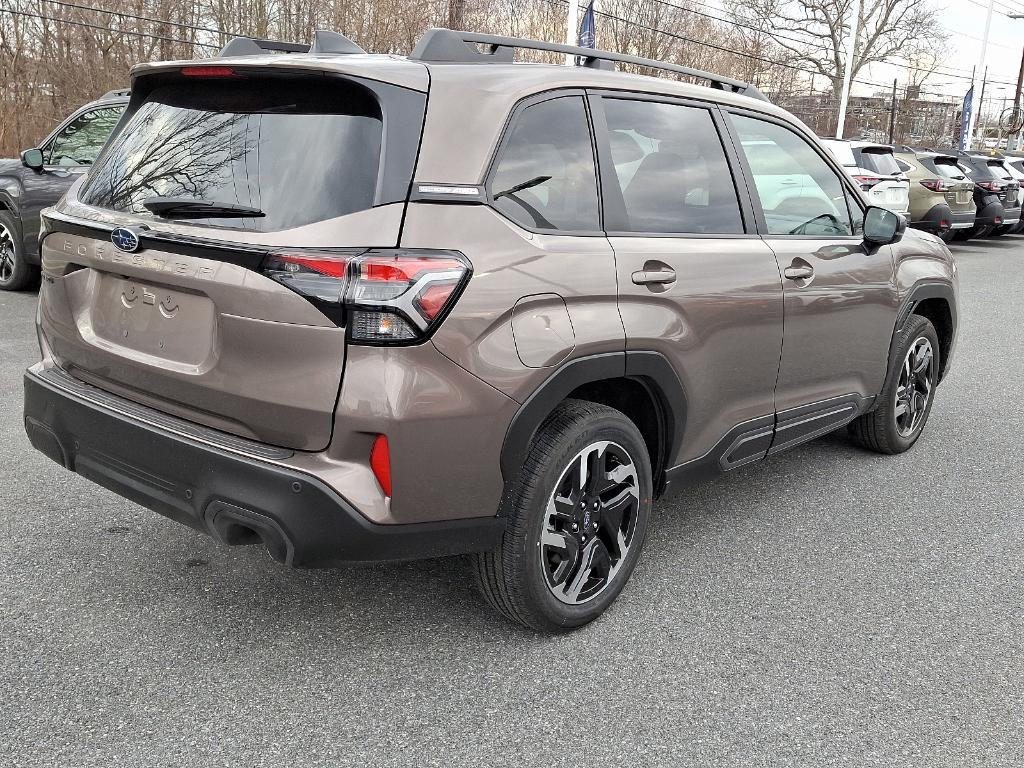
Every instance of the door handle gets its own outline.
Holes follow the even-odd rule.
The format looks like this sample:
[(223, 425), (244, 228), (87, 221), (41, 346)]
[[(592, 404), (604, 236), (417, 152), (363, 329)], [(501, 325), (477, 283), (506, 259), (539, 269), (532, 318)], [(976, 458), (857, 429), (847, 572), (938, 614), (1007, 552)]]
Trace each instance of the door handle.
[(784, 269), (784, 276), (788, 279), (795, 280), (808, 279), (814, 276), (814, 268), (810, 266), (791, 266)]
[(667, 284), (675, 282), (677, 278), (675, 271), (670, 269), (662, 270), (646, 270), (633, 272), (631, 277), (633, 283), (637, 285), (658, 284)]

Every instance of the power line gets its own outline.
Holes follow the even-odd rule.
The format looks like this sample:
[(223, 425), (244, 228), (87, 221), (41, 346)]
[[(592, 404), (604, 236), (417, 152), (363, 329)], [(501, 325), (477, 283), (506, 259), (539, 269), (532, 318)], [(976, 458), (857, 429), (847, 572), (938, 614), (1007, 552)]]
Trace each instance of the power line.
[(103, 31), (116, 35), (126, 35), (177, 43), (198, 47), (216, 49), (221, 46), (214, 45), (164, 36), (126, 30), (120, 30), (94, 24), (51, 17), (39, 14), (5, 8), (0, 8), (0, 12), (5, 12), (13, 15), (34, 18), (55, 23), (65, 24)]
[[(680, 10), (720, 22), (768, 35), (774, 38), (785, 40), (825, 51), (830, 50), (825, 46), (817, 45), (809, 41), (787, 36), (774, 32), (769, 32), (763, 29), (732, 19), (726, 19), (687, 7), (678, 5), (662, 0), (650, 0), (650, 2)], [(712, 7), (702, 3), (694, 3), (706, 8)]]
[(175, 22), (163, 19), (129, 14), (121, 11), (106, 10), (85, 5), (68, 2), (64, 0), (40, 0), (44, 3), (96, 13), (112, 15), (138, 21), (144, 21), (156, 24), (171, 26), (219, 35), (226, 35), (237, 36), (238, 33), (228, 32), (214, 28), (198, 26), (180, 22)]

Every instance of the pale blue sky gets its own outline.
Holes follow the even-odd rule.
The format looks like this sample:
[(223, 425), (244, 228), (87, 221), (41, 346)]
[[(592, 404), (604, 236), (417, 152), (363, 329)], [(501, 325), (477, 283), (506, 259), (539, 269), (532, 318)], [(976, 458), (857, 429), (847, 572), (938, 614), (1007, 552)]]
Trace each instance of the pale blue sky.
[[(940, 0), (935, 4), (942, 23), (949, 33), (948, 51), (940, 70), (927, 79), (924, 90), (962, 97), (968, 88), (971, 69), (979, 61), (987, 9), (987, 0)], [(997, 0), (991, 26), (987, 59), (990, 83), (986, 89), (986, 98), (1001, 99), (1003, 95), (1012, 98), (1024, 46), (1024, 19), (1012, 20), (1005, 14), (1018, 13), (1024, 16), (1024, 0)], [(867, 76), (861, 74), (860, 79), (890, 84), (893, 78), (905, 79), (907, 72), (897, 67), (875, 66)], [(867, 93), (876, 90), (869, 86), (859, 85), (856, 93)]]

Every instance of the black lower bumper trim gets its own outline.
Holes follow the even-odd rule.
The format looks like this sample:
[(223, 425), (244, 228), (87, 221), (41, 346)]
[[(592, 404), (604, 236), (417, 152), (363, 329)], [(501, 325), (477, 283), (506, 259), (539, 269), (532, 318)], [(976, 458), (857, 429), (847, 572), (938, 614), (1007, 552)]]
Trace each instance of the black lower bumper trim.
[(504, 530), (504, 520), (494, 517), (399, 525), (373, 524), (331, 487), (304, 472), (224, 450), (144, 423), (58, 387), (29, 370), (24, 377), (24, 416), (26, 431), (33, 446), (63, 466), (132, 501), (229, 544), (264, 543), (275, 559), (299, 567), (324, 567), (344, 562), (413, 559), (490, 550), (497, 545)]

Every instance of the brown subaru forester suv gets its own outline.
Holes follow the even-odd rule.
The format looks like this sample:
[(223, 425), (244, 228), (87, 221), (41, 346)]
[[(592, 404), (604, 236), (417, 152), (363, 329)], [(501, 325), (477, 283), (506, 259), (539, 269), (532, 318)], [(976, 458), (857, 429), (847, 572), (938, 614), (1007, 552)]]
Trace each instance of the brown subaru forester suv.
[[(910, 449), (920, 435), (953, 351), (957, 323), (956, 268), (947, 248), (933, 236), (906, 230), (900, 215), (867, 206), (856, 186), (803, 125), (746, 84), (680, 66), (526, 40), (431, 29), (408, 58), (367, 54), (341, 35), (319, 32), (311, 46), (237, 38), (215, 59), (142, 65), (134, 70), (130, 106), (86, 179), (44, 216), (38, 329), (42, 358), (25, 376), (25, 425), (33, 446), (72, 471), (226, 544), (262, 543), (275, 560), (294, 566), (468, 554), (485, 599), (506, 616), (542, 631), (570, 630), (599, 616), (623, 589), (641, 553), (653, 500), (714, 473), (735, 469), (844, 426), (867, 449), (894, 454)], [(579, 56), (579, 66), (513, 63), (514, 51), (525, 48)], [(615, 62), (660, 69), (706, 85), (615, 72)]]

